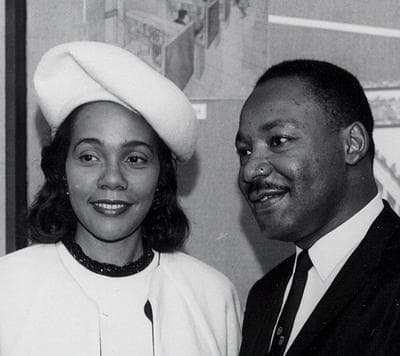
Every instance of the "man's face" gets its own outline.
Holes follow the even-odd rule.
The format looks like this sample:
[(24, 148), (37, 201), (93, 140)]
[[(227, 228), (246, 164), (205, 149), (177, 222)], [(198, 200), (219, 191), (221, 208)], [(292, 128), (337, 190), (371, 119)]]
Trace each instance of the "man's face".
[(305, 84), (295, 77), (272, 79), (254, 90), (242, 110), (239, 129), (236, 141), (237, 150), (240, 158), (239, 186), (250, 206), (261, 228), (269, 238), (285, 241), (291, 241), (300, 245), (309, 246), (325, 233), (337, 226), (345, 211), (345, 202), (347, 171), (345, 160), (345, 148), (342, 130), (335, 130), (327, 125), (326, 113), (307, 91)]

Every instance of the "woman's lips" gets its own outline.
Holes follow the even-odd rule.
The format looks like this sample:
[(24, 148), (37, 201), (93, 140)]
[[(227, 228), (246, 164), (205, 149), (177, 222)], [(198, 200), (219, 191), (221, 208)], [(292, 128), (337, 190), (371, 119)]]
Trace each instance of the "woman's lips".
[(99, 213), (108, 216), (117, 216), (122, 214), (128, 210), (132, 204), (126, 203), (128, 202), (118, 201), (96, 201), (91, 203), (94, 209)]

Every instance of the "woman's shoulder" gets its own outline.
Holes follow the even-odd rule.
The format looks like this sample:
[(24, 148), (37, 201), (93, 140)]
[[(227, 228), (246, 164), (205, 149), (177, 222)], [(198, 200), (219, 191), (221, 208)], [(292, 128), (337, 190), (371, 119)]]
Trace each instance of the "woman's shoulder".
[(177, 276), (178, 275), (189, 280), (194, 284), (198, 283), (202, 286), (208, 285), (220, 289), (230, 290), (234, 288), (232, 283), (229, 278), (225, 276), (222, 272), (194, 257), (182, 252), (175, 252), (171, 253), (160, 253), (160, 265), (164, 266)]
[(1, 257), (0, 260), (0, 280), (7, 278), (13, 278), (14, 280), (19, 276), (25, 276), (28, 278), (42, 270), (52, 269), (51, 268), (58, 256), (55, 244), (36, 244), (16, 251)]
[[(30, 246), (4, 256), (0, 258), (0, 318), (5, 316), (9, 317), (10, 310), (15, 312), (15, 307), (18, 306), (20, 312), (19, 317), (29, 309), (29, 305), (41, 289), (44, 284), (48, 282), (50, 276), (57, 273), (57, 251), (55, 245), (43, 245)], [(14, 320), (13, 316), (10, 320)]]
[(34, 244), (24, 248), (17, 250), (13, 252), (0, 257), (0, 265), (4, 265), (9, 263), (18, 262), (23, 259), (26, 262), (33, 258), (34, 259), (42, 256), (49, 255), (49, 256), (56, 253), (56, 244), (50, 243), (52, 244), (47, 244), (37, 243), (39, 244)]

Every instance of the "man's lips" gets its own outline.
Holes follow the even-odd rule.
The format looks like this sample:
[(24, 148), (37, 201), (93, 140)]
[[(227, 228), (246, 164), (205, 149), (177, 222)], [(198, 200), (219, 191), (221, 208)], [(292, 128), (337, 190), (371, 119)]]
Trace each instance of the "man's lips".
[(250, 204), (255, 211), (259, 211), (271, 208), (277, 203), (283, 199), (289, 191), (289, 188), (285, 186), (267, 181), (263, 179), (256, 179), (249, 184), (247, 192), (247, 197)]
[(250, 202), (254, 204), (257, 203), (263, 203), (273, 199), (279, 198), (286, 194), (289, 191), (286, 189), (268, 189), (266, 190), (260, 190), (249, 192), (248, 197)]
[(132, 204), (129, 203), (125, 201), (117, 200), (98, 200), (96, 201), (92, 201), (91, 203), (94, 209), (99, 213), (108, 216), (116, 216), (122, 214), (128, 210)]

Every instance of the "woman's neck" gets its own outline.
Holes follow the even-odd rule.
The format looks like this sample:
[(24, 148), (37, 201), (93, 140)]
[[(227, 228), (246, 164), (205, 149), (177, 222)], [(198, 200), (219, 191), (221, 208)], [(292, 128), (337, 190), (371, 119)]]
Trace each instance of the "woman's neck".
[(95, 237), (82, 227), (79, 225), (75, 235), (75, 241), (82, 249), (87, 256), (96, 261), (121, 266), (136, 260), (141, 257), (143, 253), (142, 236), (140, 230), (122, 240), (114, 242), (105, 242)]

